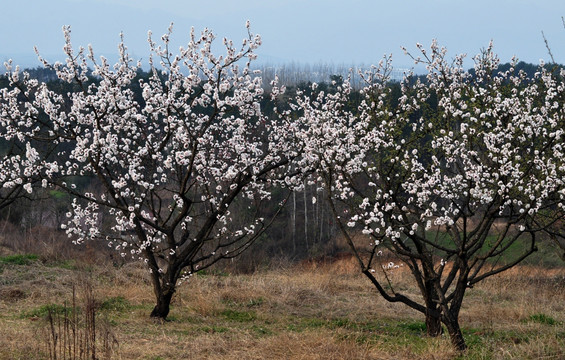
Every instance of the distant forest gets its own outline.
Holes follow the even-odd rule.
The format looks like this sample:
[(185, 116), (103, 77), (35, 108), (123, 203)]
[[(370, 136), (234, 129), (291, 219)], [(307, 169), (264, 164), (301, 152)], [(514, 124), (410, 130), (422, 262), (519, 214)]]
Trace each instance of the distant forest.
[[(350, 67), (343, 65), (321, 64), (314, 65), (294, 63), (285, 65), (262, 65), (257, 68), (261, 73), (265, 86), (268, 87), (269, 83), (277, 76), (280, 83), (288, 87), (303, 87), (309, 83), (329, 84), (334, 80), (339, 77), (343, 78), (347, 77), (353, 68), (352, 81), (352, 86), (359, 85), (361, 80), (356, 73), (357, 68), (363, 70), (363, 66), (357, 67)], [(30, 74), (30, 77), (36, 79), (41, 82), (52, 83), (54, 88), (60, 87), (53, 84), (59, 82), (54, 70), (37, 66), (39, 67), (23, 70)], [(539, 68), (539, 65), (520, 61), (514, 67), (515, 72), (524, 71), (528, 78), (532, 78)], [(400, 82), (403, 78), (404, 74), (409, 70), (399, 68), (391, 70), (391, 82)], [(507, 72), (513, 66), (509, 63), (504, 63), (499, 65), (499, 72)], [(563, 69), (565, 65), (549, 63), (544, 65), (546, 68)], [(139, 70), (139, 78), (147, 79), (150, 75), (149, 71)], [(6, 79), (4, 76), (0, 76), (0, 88), (7, 86)], [(416, 74), (416, 77), (424, 78), (426, 76)], [(473, 74), (473, 68), (469, 72)], [(139, 90), (135, 88), (131, 90)]]

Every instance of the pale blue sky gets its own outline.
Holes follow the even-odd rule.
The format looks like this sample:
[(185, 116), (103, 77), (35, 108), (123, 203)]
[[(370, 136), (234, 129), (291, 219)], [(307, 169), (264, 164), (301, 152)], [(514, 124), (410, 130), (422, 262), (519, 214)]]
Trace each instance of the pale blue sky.
[(4, 16), (0, 22), (0, 60), (11, 58), (25, 66), (36, 65), (33, 49), (35, 44), (48, 59), (57, 60), (63, 44), (62, 25), (71, 25), (73, 42), (77, 46), (92, 43), (97, 54), (111, 57), (115, 54), (120, 31), (124, 32), (127, 45), (136, 58), (147, 59), (147, 30), (151, 29), (155, 35), (163, 34), (172, 20), (175, 24), (175, 44), (184, 43), (191, 25), (199, 30), (206, 26), (212, 28), (219, 37), (228, 37), (238, 41), (245, 36), (245, 20), (251, 20), (253, 31), (262, 35), (264, 44), (258, 51), (260, 60), (268, 62), (332, 63), (336, 65), (354, 65), (377, 63), (385, 53), (392, 53), (396, 67), (409, 67), (411, 62), (400, 50), (401, 45), (413, 50), (416, 41), (428, 45), (434, 37), (453, 54), (463, 52), (473, 56), (494, 39), (495, 50), (504, 62), (509, 61), (514, 54), (524, 61), (538, 63), (540, 58), (549, 59), (541, 34), (542, 29), (551, 43), (556, 62), (565, 63), (565, 32), (561, 17), (565, 15), (565, 0), (399, 0), (395, 1), (367, 0), (211, 0), (203, 1), (183, 0), (28, 0), (14, 1), (0, 0)]

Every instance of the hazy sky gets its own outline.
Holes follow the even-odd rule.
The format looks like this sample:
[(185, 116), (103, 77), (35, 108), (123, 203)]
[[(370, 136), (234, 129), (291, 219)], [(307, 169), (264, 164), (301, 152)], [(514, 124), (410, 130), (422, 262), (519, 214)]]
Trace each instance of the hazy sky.
[(400, 45), (414, 50), (416, 41), (428, 45), (434, 37), (452, 53), (476, 54), (494, 39), (495, 49), (504, 63), (514, 55), (524, 61), (538, 63), (540, 58), (549, 59), (541, 34), (542, 29), (550, 43), (556, 62), (565, 63), (565, 31), (561, 17), (565, 15), (565, 0), (387, 0), (199, 0), (29, 0), (13, 1), (1, 0), (3, 16), (0, 22), (0, 60), (13, 59), (24, 66), (37, 65), (33, 51), (34, 44), (50, 60), (60, 59), (63, 40), (61, 29), (62, 25), (71, 25), (73, 44), (77, 46), (91, 43), (96, 53), (111, 57), (117, 53), (116, 47), (121, 30), (125, 33), (126, 43), (135, 58), (147, 59), (147, 30), (151, 29), (155, 35), (163, 34), (171, 21), (175, 23), (174, 38), (177, 45), (185, 42), (191, 25), (200, 30), (204, 27), (211, 27), (218, 36), (231, 38), (239, 42), (245, 35), (245, 20), (251, 20), (252, 31), (262, 35), (264, 44), (258, 51), (259, 59), (268, 62), (332, 63), (336, 65), (354, 65), (377, 63), (384, 54), (392, 53), (396, 67), (408, 67), (412, 64), (400, 49)]

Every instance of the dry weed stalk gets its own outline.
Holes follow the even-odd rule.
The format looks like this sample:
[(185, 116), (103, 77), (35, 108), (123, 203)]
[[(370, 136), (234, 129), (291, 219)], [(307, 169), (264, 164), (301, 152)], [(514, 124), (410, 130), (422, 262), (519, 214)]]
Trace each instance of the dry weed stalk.
[(84, 297), (81, 309), (78, 303), (76, 288), (73, 284), (72, 293), (72, 303), (69, 308), (65, 302), (64, 307), (49, 307), (41, 334), (43, 343), (49, 355), (49, 360), (65, 359), (82, 360), (111, 359), (118, 349), (119, 344), (108, 322), (103, 319), (97, 319), (98, 304), (93, 294), (91, 284), (86, 282), (84, 286)]

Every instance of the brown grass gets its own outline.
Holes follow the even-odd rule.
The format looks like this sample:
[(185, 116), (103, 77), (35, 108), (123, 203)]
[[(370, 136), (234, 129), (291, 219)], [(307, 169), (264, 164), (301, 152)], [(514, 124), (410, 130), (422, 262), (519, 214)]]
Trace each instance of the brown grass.
[[(148, 317), (154, 302), (146, 272), (137, 264), (127, 264), (116, 267), (105, 263), (77, 262), (74, 267), (65, 268), (56, 263), (37, 261), (27, 265), (3, 264), (0, 275), (0, 359), (46, 359), (41, 331), (45, 323), (43, 317), (31, 315), (46, 304), (62, 304), (71, 300), (73, 285), (91, 282), (99, 307), (98, 316), (107, 320), (120, 345), (113, 358), (120, 359), (427, 359), (452, 359), (458, 355), (451, 348), (448, 337), (427, 338), (421, 329), (423, 319), (419, 314), (401, 305), (388, 303), (379, 297), (368, 281), (360, 274), (351, 258), (342, 257), (335, 261), (310, 262), (244, 275), (196, 275), (187, 283), (180, 286), (175, 296), (169, 322), (157, 324)], [(469, 291), (461, 316), (461, 324), (470, 347), (464, 358), (481, 359), (565, 359), (565, 269), (543, 269), (532, 267), (520, 267), (484, 282)], [(416, 294), (405, 269), (401, 268), (389, 274), (396, 286), (406, 292)], [(103, 304), (118, 304), (106, 308)]]

